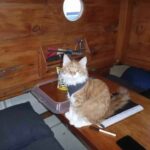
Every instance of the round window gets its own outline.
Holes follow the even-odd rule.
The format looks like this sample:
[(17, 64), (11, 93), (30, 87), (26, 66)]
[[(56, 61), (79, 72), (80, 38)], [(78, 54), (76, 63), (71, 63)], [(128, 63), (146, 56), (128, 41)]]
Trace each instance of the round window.
[(75, 21), (79, 19), (83, 13), (83, 4), (82, 0), (64, 0), (63, 6), (63, 10), (64, 14), (67, 19), (67, 20), (71, 21)]

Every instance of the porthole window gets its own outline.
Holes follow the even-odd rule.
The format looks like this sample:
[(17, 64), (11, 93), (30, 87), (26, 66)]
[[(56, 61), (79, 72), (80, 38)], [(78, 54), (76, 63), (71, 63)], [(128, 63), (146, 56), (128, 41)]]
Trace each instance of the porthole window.
[(83, 4), (82, 0), (64, 0), (63, 7), (63, 11), (65, 16), (67, 20), (72, 21), (76, 21), (77, 20), (82, 16), (83, 12)]

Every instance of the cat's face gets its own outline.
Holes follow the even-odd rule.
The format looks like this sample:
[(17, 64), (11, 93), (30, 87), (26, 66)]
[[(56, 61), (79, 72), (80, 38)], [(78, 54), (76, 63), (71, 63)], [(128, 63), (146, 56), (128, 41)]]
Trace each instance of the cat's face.
[(88, 77), (87, 69), (86, 66), (87, 62), (87, 58), (86, 57), (82, 58), (79, 62), (73, 60), (72, 62), (69, 57), (66, 55), (64, 55), (63, 60), (62, 72), (61, 75), (64, 81), (67, 85), (76, 85), (78, 83), (82, 83), (86, 81)]

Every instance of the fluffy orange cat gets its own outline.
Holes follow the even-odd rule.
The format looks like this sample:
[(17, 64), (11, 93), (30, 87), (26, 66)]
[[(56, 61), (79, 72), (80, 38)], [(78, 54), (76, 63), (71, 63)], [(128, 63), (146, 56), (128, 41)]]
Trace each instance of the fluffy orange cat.
[(73, 125), (78, 128), (85, 126), (87, 126), (93, 124), (99, 124), (102, 120), (111, 115), (118, 109), (120, 108), (127, 103), (128, 98), (127, 90), (123, 89), (120, 90), (118, 95), (114, 96), (111, 99), (111, 95), (107, 86), (102, 80), (89, 78), (88, 75), (86, 64), (87, 64), (87, 58), (85, 57), (83, 58), (78, 62), (74, 60), (71, 61), (69, 57), (66, 55), (64, 55), (63, 60), (63, 65), (61, 75), (64, 81), (68, 87), (68, 97), (70, 101), (70, 106), (69, 111), (65, 113), (65, 117), (69, 120), (70, 124)]

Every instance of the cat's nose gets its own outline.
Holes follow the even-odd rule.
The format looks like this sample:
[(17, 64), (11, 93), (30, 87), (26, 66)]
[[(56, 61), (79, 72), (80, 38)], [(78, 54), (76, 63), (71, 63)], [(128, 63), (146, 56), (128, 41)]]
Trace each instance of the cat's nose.
[(76, 75), (76, 72), (72, 71), (70, 71), (70, 73), (72, 76)]

